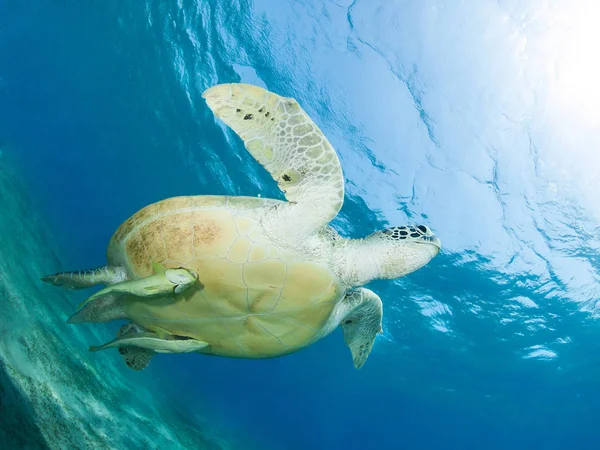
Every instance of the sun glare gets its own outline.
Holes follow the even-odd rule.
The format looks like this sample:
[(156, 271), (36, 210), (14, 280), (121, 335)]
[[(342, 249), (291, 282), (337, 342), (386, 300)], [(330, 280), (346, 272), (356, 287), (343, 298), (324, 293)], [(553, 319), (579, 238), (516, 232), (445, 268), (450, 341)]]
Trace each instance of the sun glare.
[(571, 3), (566, 11), (561, 11), (559, 20), (561, 25), (559, 35), (554, 42), (558, 45), (557, 51), (555, 89), (555, 94), (560, 105), (566, 109), (563, 113), (576, 115), (576, 119), (588, 127), (600, 127), (600, 116), (598, 108), (600, 103), (600, 2), (589, 1)]

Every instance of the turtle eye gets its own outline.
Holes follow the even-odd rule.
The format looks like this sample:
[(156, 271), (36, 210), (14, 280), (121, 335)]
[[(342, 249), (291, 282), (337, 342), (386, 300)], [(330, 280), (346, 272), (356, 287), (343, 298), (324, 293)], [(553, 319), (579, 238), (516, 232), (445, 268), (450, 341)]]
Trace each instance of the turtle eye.
[(428, 231), (427, 227), (422, 225), (420, 225), (416, 227), (423, 233), (426, 234)]

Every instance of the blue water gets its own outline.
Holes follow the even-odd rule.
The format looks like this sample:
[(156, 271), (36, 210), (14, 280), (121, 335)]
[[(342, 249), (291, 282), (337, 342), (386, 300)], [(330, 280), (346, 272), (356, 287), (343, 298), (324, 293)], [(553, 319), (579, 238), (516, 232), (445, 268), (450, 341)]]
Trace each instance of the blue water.
[[(269, 174), (246, 152), (237, 137), (214, 119), (200, 93), (215, 83), (243, 81), (295, 98), (319, 125), (338, 152), (346, 180), (346, 203), (333, 224), (344, 236), (359, 237), (390, 225), (424, 222), (444, 241), (444, 251), (424, 268), (400, 280), (371, 283), (384, 302), (384, 329), (363, 369), (356, 372), (339, 330), (306, 350), (280, 359), (253, 361), (185, 355), (157, 357), (142, 374), (123, 369), (118, 376), (180, 410), (234, 448), (249, 449), (597, 449), (597, 412), (600, 405), (600, 286), (600, 170), (599, 69), (594, 59), (600, 10), (585, 0), (561, 3), (539, 0), (466, 0), (461, 2), (378, 0), (135, 1), (82, 2), (39, 0), (35, 2), (0, 1), (0, 160), (10, 164), (14, 184), (0, 192), (6, 200), (21, 185), (28, 201), (0, 219), (8, 223), (17, 213), (36, 224), (31, 239), (46, 235), (54, 257), (43, 260), (32, 280), (46, 273), (103, 266), (109, 238), (122, 221), (144, 205), (175, 195), (222, 194), (283, 198)], [(63, 350), (83, 355), (91, 367), (123, 365), (119, 355), (86, 354), (86, 344), (74, 340)], [(10, 270), (4, 276), (14, 280), (29, 268), (16, 251), (0, 253)], [(66, 293), (57, 316), (65, 320), (86, 293)], [(94, 325), (96, 344), (112, 337), (118, 325)], [(55, 288), (39, 285), (27, 302), (42, 301)], [(149, 422), (162, 420), (159, 408), (143, 414)], [(76, 327), (61, 327), (60, 336), (68, 343)], [(75, 418), (83, 423), (98, 412), (90, 408)], [(54, 322), (40, 314), (37, 322), (54, 330)], [(0, 247), (20, 237), (4, 232)]]

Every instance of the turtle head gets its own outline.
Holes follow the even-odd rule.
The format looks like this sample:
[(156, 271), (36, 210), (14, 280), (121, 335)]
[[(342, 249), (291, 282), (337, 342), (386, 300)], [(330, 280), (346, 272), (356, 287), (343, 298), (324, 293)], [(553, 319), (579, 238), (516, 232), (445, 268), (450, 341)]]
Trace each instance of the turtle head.
[(437, 250), (433, 256), (435, 256), (441, 248), (441, 240), (435, 235), (434, 235), (430, 228), (424, 225), (409, 225), (405, 226), (400, 226), (389, 228), (380, 232), (382, 234), (392, 241), (396, 241), (405, 244), (411, 243), (414, 244), (427, 244), (428, 247), (433, 247)]
[(401, 277), (417, 270), (425, 265), (438, 254), (441, 248), (441, 242), (426, 225), (416, 226), (399, 226), (376, 232), (365, 238), (353, 241), (350, 245), (348, 273), (352, 285), (359, 285), (365, 284), (374, 279), (392, 279)]
[(438, 254), (441, 249), (441, 242), (439, 238), (433, 234), (430, 228), (424, 225), (408, 226), (394, 227), (378, 232), (366, 239), (376, 239), (382, 243), (381, 251), (386, 255), (379, 261), (381, 261), (379, 278), (391, 279), (401, 277), (419, 269), (425, 265), (434, 257)]

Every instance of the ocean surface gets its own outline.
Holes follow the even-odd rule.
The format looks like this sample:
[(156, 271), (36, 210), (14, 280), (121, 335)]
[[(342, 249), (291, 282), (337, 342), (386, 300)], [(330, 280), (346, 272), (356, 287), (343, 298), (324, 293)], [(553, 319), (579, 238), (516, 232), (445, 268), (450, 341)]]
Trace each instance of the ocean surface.
[[(505, 0), (353, 0), (212, 0), (144, 1), (0, 0), (0, 449), (204, 449), (292, 450), (309, 449), (598, 449), (598, 415), (600, 401), (600, 67), (596, 58), (600, 7), (595, 1)], [(346, 181), (345, 204), (332, 225), (344, 236), (361, 237), (388, 226), (424, 222), (442, 239), (444, 249), (427, 267), (398, 280), (370, 283), (384, 303), (383, 329), (364, 368), (356, 372), (340, 331), (293, 355), (271, 360), (240, 360), (192, 355), (160, 355), (142, 372), (129, 371), (116, 351), (88, 353), (88, 346), (111, 340), (120, 324), (66, 325), (66, 319), (92, 291), (64, 291), (38, 281), (43, 274), (104, 266), (107, 242), (120, 223), (143, 206), (176, 195), (213, 194), (283, 198), (276, 184), (229, 129), (215, 118), (200, 95), (207, 87), (224, 82), (249, 82), (296, 99), (321, 128), (339, 154)]]

